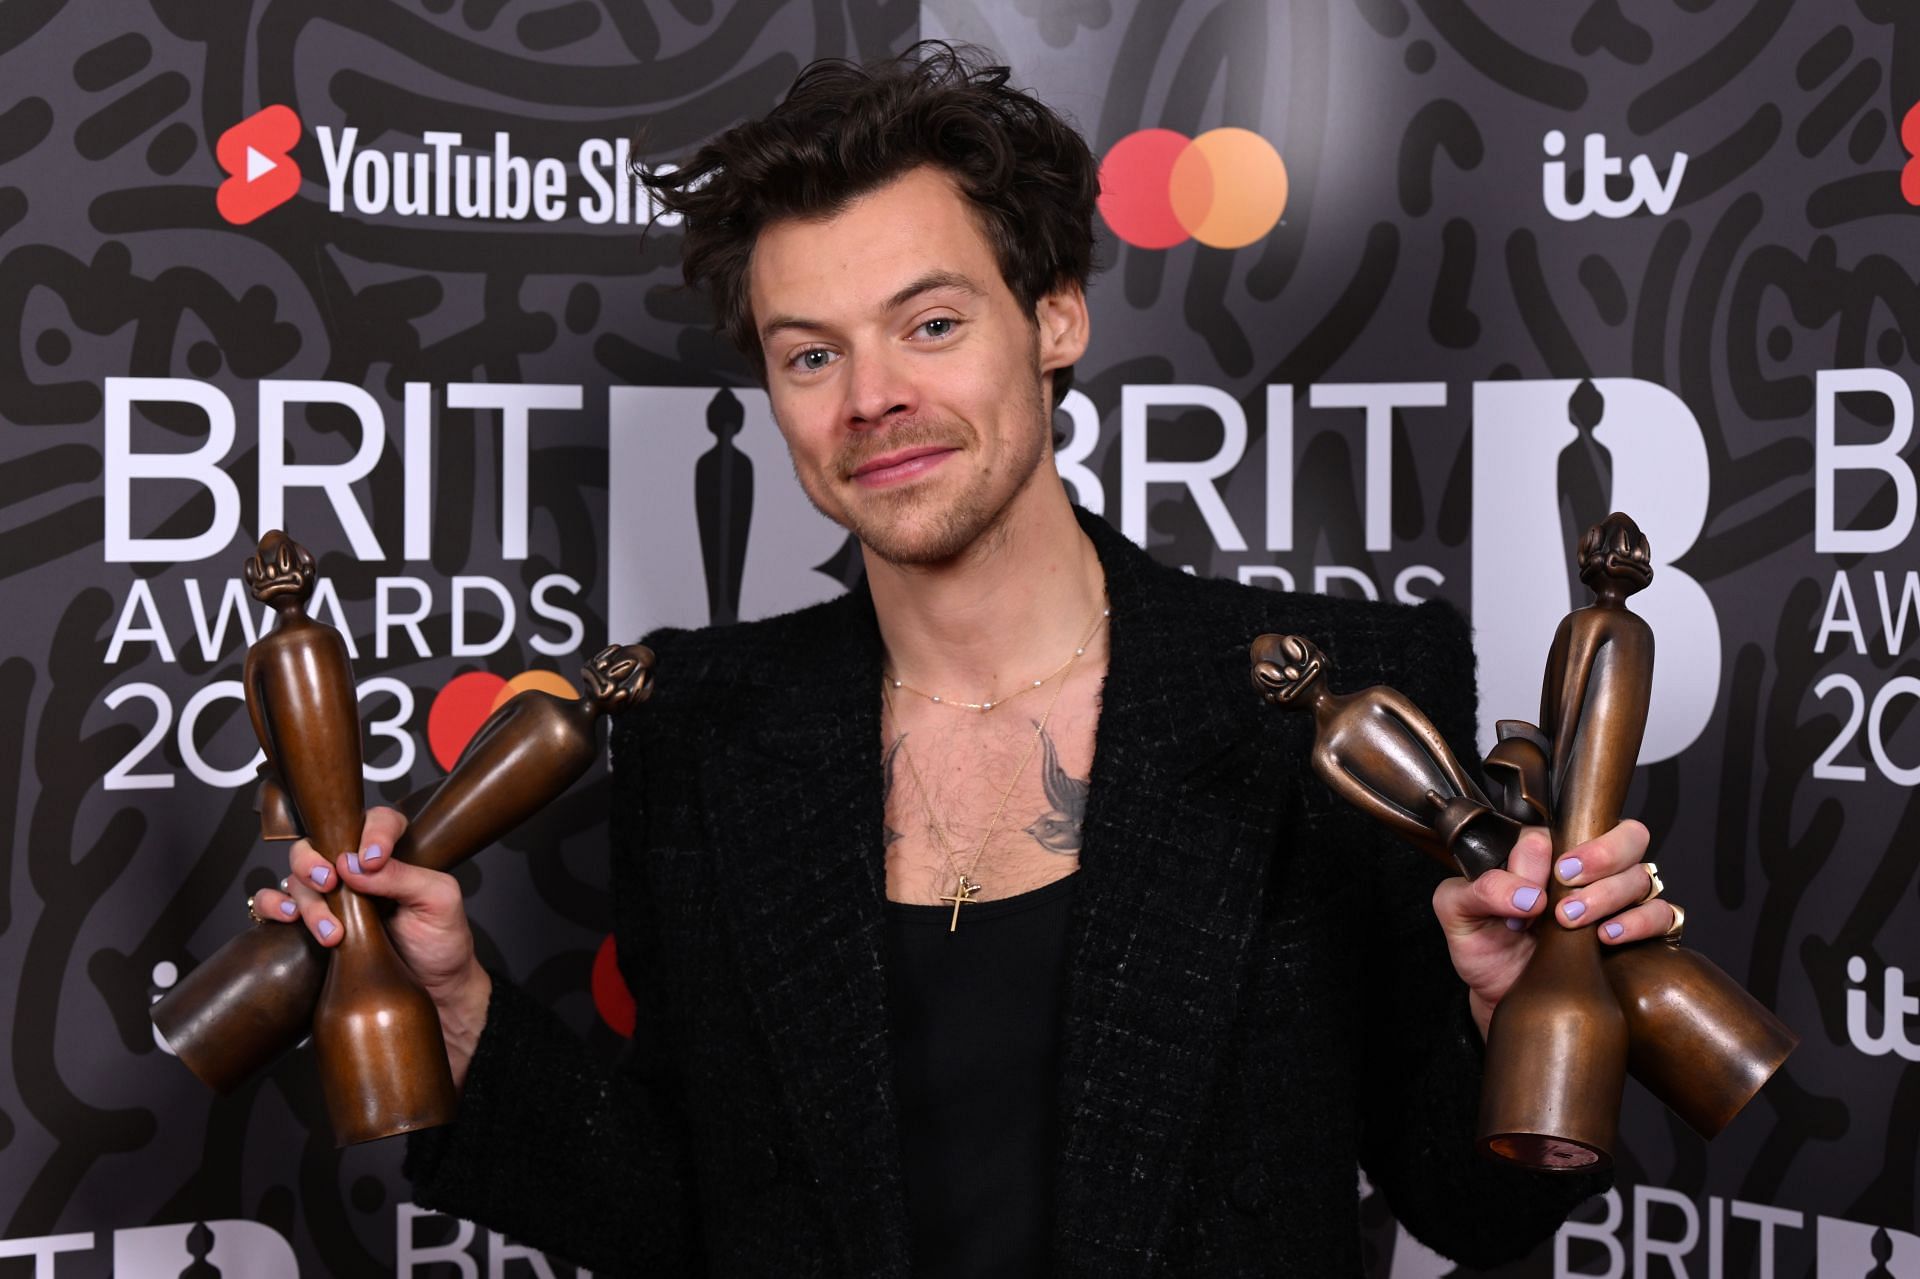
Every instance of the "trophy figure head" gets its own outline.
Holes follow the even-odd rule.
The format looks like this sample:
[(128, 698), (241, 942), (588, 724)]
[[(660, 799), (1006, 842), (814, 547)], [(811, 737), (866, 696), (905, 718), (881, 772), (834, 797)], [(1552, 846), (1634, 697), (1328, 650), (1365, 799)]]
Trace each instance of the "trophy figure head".
[(307, 550), (280, 530), (274, 529), (261, 536), (255, 554), (243, 564), (243, 577), (255, 599), (279, 608), (303, 606), (312, 595), (317, 578), (316, 562)]
[(1318, 689), (1325, 688), (1320, 680), (1326, 660), (1315, 644), (1303, 636), (1266, 634), (1256, 638), (1251, 647), (1253, 683), (1267, 703), (1284, 708), (1297, 708), (1313, 703)]
[(1647, 586), (1652, 578), (1649, 543), (1635, 522), (1626, 514), (1615, 512), (1589, 528), (1581, 540), (1578, 559), (1581, 581), (1601, 597), (1618, 600)]
[(603, 712), (618, 713), (631, 704), (646, 701), (653, 691), (653, 668), (656, 654), (643, 644), (605, 647), (594, 655), (581, 672), (588, 698), (596, 703)]

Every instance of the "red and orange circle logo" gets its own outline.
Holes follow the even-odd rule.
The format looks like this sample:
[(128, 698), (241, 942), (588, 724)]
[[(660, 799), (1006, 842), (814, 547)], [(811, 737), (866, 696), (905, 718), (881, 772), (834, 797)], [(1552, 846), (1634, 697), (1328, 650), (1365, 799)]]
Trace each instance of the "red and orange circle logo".
[(509, 679), (482, 670), (458, 674), (439, 691), (429, 709), (427, 735), (430, 753), (443, 770), (450, 770), (482, 724), (500, 706), (524, 690), (538, 689), (569, 701), (580, 696), (572, 684), (557, 672), (531, 669)]
[(1192, 138), (1168, 129), (1145, 129), (1124, 137), (1110, 149), (1101, 163), (1099, 210), (1117, 237), (1138, 248), (1166, 249), (1191, 239), (1213, 248), (1236, 249), (1266, 236), (1280, 220), (1288, 198), (1288, 175), (1280, 155), (1266, 139), (1244, 128), (1217, 128)]

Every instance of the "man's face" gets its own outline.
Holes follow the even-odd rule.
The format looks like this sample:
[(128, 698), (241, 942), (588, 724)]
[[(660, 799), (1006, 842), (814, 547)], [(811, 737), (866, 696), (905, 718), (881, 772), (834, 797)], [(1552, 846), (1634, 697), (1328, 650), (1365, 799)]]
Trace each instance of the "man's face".
[(814, 504), (887, 562), (928, 565), (951, 559), (996, 525), (1049, 455), (1050, 416), (1041, 373), (1070, 364), (1085, 348), (1085, 310), (1078, 294), (1042, 300), (1037, 317), (1021, 306), (1001, 276), (995, 255), (965, 200), (943, 172), (923, 167), (862, 198), (831, 218), (775, 222), (758, 236), (749, 278), (750, 302), (765, 356), (772, 409), (792, 454), (799, 481)]

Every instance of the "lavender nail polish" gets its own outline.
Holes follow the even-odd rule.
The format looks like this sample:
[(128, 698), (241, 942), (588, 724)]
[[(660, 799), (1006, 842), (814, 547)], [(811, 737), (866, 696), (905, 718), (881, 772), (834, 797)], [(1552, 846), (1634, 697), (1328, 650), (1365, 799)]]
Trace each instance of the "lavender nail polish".
[(1525, 929), (1527, 920), (1509, 917), (1504, 920), (1507, 928), (1512, 931), (1521, 931)]
[(1558, 864), (1558, 872), (1563, 880), (1570, 881), (1580, 875), (1583, 869), (1583, 863), (1581, 859), (1576, 857), (1566, 857)]
[(318, 930), (323, 940), (330, 938), (335, 930), (335, 926), (331, 920), (323, 919), (318, 924)]
[(361, 874), (361, 862), (358, 855), (350, 852), (346, 856), (347, 869), (352, 873), (357, 874)]
[(1609, 938), (1614, 939), (1618, 939), (1624, 931), (1624, 926), (1616, 922), (1605, 924), (1605, 930)]
[(380, 845), (376, 844), (368, 846), (360, 858), (365, 863), (372, 863), (378, 861), (384, 856), (384, 852)]
[(316, 885), (324, 888), (332, 875), (330, 869), (324, 866), (315, 866), (310, 873), (310, 877)]
[(291, 901), (284, 901), (279, 905), (280, 912), (284, 917), (291, 918), (297, 914), (297, 906)]
[(1576, 900), (1567, 903), (1562, 910), (1567, 920), (1576, 920), (1582, 917), (1586, 911), (1585, 903)]
[(1525, 911), (1531, 910), (1539, 899), (1540, 895), (1540, 889), (1530, 886), (1516, 890), (1511, 901), (1515, 908)]

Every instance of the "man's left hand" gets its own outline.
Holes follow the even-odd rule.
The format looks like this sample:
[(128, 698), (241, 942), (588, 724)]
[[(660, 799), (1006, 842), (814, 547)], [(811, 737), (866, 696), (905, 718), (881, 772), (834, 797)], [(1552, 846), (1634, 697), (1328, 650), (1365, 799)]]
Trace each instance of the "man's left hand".
[(1469, 988), (1472, 1013), (1484, 1037), (1494, 1008), (1525, 967), (1535, 949), (1534, 927), (1598, 928), (1602, 945), (1623, 945), (1662, 935), (1677, 919), (1672, 906), (1649, 891), (1655, 884), (1642, 859), (1649, 845), (1649, 832), (1640, 822), (1627, 819), (1603, 835), (1564, 853), (1551, 869), (1555, 879), (1573, 889), (1557, 904), (1552, 921), (1533, 922), (1546, 911), (1551, 838), (1544, 827), (1526, 827), (1513, 847), (1505, 870), (1488, 871), (1471, 882), (1459, 876), (1443, 882), (1435, 891), (1432, 905), (1445, 933), (1453, 966)]

